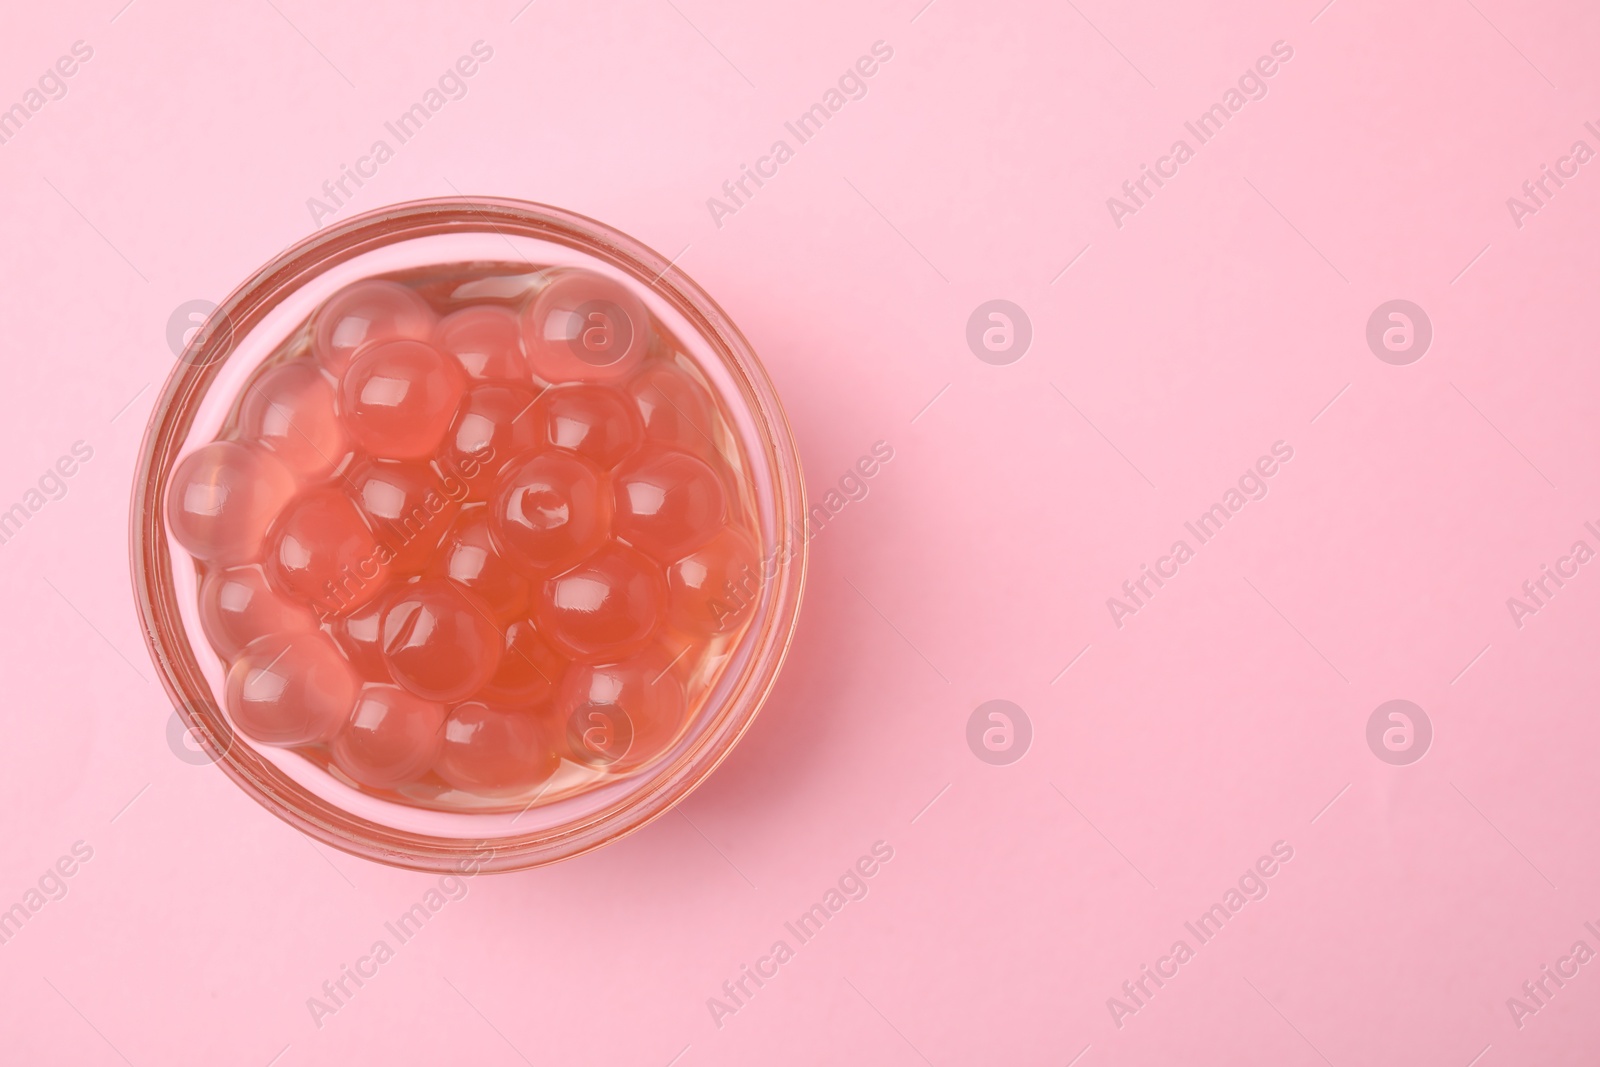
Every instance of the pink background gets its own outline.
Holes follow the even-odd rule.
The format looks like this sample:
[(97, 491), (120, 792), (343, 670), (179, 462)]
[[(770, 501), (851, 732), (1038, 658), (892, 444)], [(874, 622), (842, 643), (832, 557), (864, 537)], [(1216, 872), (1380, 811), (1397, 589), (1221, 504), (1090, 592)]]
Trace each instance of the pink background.
[[(94, 854), (0, 951), (0, 1048), (7, 1063), (1162, 1064), (1591, 1064), (1600, 1053), (1600, 962), (1590, 961), (1538, 1011), (1515, 1020), (1506, 1002), (1600, 926), (1595, 703), (1600, 565), (1589, 563), (1519, 629), (1505, 602), (1600, 523), (1592, 282), (1599, 262), (1600, 164), (1586, 166), (1519, 228), (1505, 202), (1600, 120), (1600, 10), (1571, 0), (1241, 0), (1224, 4), (882, 2), (754, 6), (717, 0), (418, 2), (342, 10), (301, 0), (29, 4), (0, 37), (0, 106), (9, 106), (80, 39), (94, 54), (1, 151), (7, 380), (0, 401), (0, 509), (17, 502), (80, 439), (94, 454), (0, 551), (8, 743), (0, 753), (0, 909), (19, 901), (78, 840)], [(741, 323), (785, 396), (815, 497), (882, 440), (895, 457), (818, 535), (800, 633), (774, 697), (738, 751), (678, 812), (600, 853), (544, 870), (476, 879), (319, 1029), (305, 1003), (438, 882), (314, 846), (256, 806), (215, 770), (176, 759), (127, 586), (126, 502), (143, 425), (170, 364), (168, 316), (187, 300), (221, 298), (259, 264), (314, 229), (306, 203), (481, 38), (494, 57), (335, 217), (456, 190), (548, 201), (610, 222), (679, 261)], [(1119, 629), (1105, 604), (1280, 439), (1295, 451), (1254, 500)], [(1294, 58), (1121, 229), (1105, 203), (1281, 39)], [(720, 229), (705, 203), (881, 39), (894, 57)], [(738, 1012), (715, 1023), (707, 1004), (879, 840), (894, 858)], [(1397, 297), (1425, 308), (1435, 339), (1420, 362), (1393, 367), (1366, 346), (1368, 315)], [(980, 362), (964, 340), (972, 310), (997, 297), (1026, 309), (1033, 345), (1010, 366)], [(1422, 706), (1435, 732), (1424, 759), (1394, 767), (1367, 747), (1368, 716), (1396, 697)], [(1033, 724), (1025, 758), (996, 767), (968, 749), (967, 719), (987, 699), (1015, 701)], [(1185, 930), (1279, 840), (1294, 855), (1208, 945)], [(1196, 954), (1119, 1028), (1106, 1002), (1182, 937)]]

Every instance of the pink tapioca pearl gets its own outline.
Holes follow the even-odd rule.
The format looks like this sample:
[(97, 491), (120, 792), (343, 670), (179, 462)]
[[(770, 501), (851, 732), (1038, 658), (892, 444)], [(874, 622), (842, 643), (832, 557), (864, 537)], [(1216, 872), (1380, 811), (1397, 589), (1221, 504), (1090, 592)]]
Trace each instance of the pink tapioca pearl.
[(566, 269), (557, 272), (547, 286), (539, 292), (523, 313), (522, 327), (528, 362), (535, 375), (549, 383), (594, 380), (616, 380), (631, 374), (643, 359), (650, 342), (649, 317), (641, 300), (621, 282), (586, 270)]
[(418, 341), (402, 340), (383, 343), (362, 351), (342, 377), (339, 394), (339, 410), (352, 439), (372, 456), (389, 459), (432, 458), (448, 431), (462, 396), (465, 378), (459, 367), (431, 346)]
[(391, 556), (390, 573), (418, 573), (429, 563), (460, 510), (467, 486), (457, 475), (442, 476), (426, 463), (364, 460), (356, 465), (341, 482), (349, 489), (358, 510)]
[(393, 686), (368, 684), (360, 690), (352, 712), (330, 745), (334, 765), (357, 783), (377, 788), (394, 788), (417, 780), (432, 767), (442, 746), (446, 708)]
[(657, 647), (613, 665), (574, 665), (564, 679), (554, 709), (556, 720), (563, 725), (567, 756), (583, 765), (619, 772), (635, 769), (659, 755), (676, 739), (685, 721), (686, 704), (683, 686), (673, 670), (671, 656)]
[(726, 527), (704, 545), (667, 568), (669, 595), (669, 620), (674, 627), (688, 635), (698, 637), (735, 632), (749, 620), (760, 597), (762, 582), (762, 564), (750, 540), (742, 531)]
[(698, 455), (715, 450), (713, 403), (706, 391), (683, 370), (666, 360), (655, 360), (647, 363), (627, 385), (627, 390), (642, 417), (645, 435), (650, 442), (675, 448)]
[(317, 312), (313, 328), (312, 350), (322, 366), (335, 376), (343, 375), (355, 357), (369, 347), (387, 341), (406, 339), (424, 341), (432, 336), (437, 317), (421, 297), (408, 287), (390, 281), (366, 280), (355, 283), (332, 296)]
[(329, 473), (349, 451), (348, 437), (336, 411), (334, 388), (313, 362), (301, 359), (276, 365), (247, 386), (240, 408), (240, 431), (243, 438), (261, 443), (300, 477), (319, 478)]
[(570, 453), (546, 452), (513, 465), (501, 475), (490, 513), (491, 532), (509, 560), (525, 572), (539, 577), (577, 562), (598, 548), (608, 535), (612, 507), (610, 490), (604, 474), (590, 462)]
[(209, 571), (201, 585), (199, 595), (199, 612), (202, 628), (212, 647), (224, 661), (232, 660), (251, 641), (271, 634), (310, 632), (318, 627), (317, 615), (304, 606), (286, 599), (271, 587), (261, 567), (256, 564)]
[(492, 492), (496, 476), (510, 464), (532, 452), (543, 442), (537, 411), (537, 392), (529, 386), (509, 383), (484, 383), (468, 389), (442, 450), (442, 460), (449, 469), (466, 472), (474, 499), (485, 499)]
[(611, 387), (596, 385), (565, 385), (547, 390), (539, 400), (537, 413), (538, 431), (544, 443), (580, 454), (604, 469), (611, 468), (636, 449), (643, 439), (643, 422), (626, 396)]
[(545, 581), (538, 592), (534, 619), (542, 636), (558, 649), (578, 659), (592, 661), (616, 659), (639, 651), (657, 631), (666, 607), (666, 585), (660, 566), (640, 552), (616, 542), (608, 542), (582, 563)]
[(540, 636), (531, 619), (520, 619), (507, 627), (505, 648), (495, 674), (479, 693), (479, 698), (494, 704), (511, 708), (534, 708), (546, 704), (552, 696), (570, 661)]
[(639, 454), (614, 473), (615, 500), (614, 529), (616, 535), (662, 562), (674, 561), (706, 543), (723, 527), (727, 519), (726, 495), (722, 478), (701, 460), (681, 452), (651, 450)]
[(268, 526), (296, 490), (293, 475), (278, 459), (256, 446), (230, 441), (214, 441), (194, 451), (177, 465), (167, 494), (167, 521), (172, 534), (189, 553), (200, 560), (226, 566), (259, 559)]
[(378, 682), (390, 680), (389, 668), (383, 656), (382, 643), (382, 621), (385, 604), (384, 599), (376, 599), (352, 612), (329, 621), (328, 631), (342, 652), (360, 677), (369, 682)]
[(740, 509), (739, 486), (728, 457), (721, 449), (734, 447), (733, 442), (723, 442), (716, 430), (715, 404), (708, 393), (686, 369), (667, 360), (650, 360), (629, 382), (627, 388), (644, 420), (646, 447), (654, 445), (688, 453), (705, 462), (723, 481), (731, 520)]
[(463, 511), (452, 526), (426, 572), (429, 577), (450, 579), (478, 596), (499, 623), (508, 623), (525, 615), (530, 605), (530, 584), (527, 578), (504, 559), (490, 535), (487, 506), (475, 506)]
[(477, 701), (460, 704), (450, 712), (444, 728), (442, 751), (433, 769), (449, 784), (464, 791), (486, 795), (517, 793), (544, 783), (556, 769), (559, 759), (547, 730), (535, 716), (524, 711), (501, 709)]
[(288, 505), (275, 523), (269, 539), (266, 570), (275, 587), (311, 606), (322, 615), (343, 615), (373, 600), (383, 590), (387, 575), (378, 541), (345, 491), (334, 484), (307, 490)]
[(447, 703), (466, 699), (492, 677), (501, 657), (504, 636), (489, 615), (487, 608), (476, 596), (448, 580), (426, 579), (397, 589), (385, 607), (382, 628), (382, 650), (392, 677), (402, 686), (424, 699)]
[(515, 313), (505, 308), (489, 305), (478, 305), (459, 310), (440, 320), (435, 335), (435, 346), (458, 362), (469, 379), (476, 381), (527, 381), (529, 372), (523, 353), (521, 326)]
[(242, 733), (263, 744), (287, 747), (326, 740), (339, 728), (350, 711), (359, 685), (349, 666), (326, 636), (318, 633), (268, 635), (248, 645), (230, 667), (225, 685), (225, 703), (231, 720)]

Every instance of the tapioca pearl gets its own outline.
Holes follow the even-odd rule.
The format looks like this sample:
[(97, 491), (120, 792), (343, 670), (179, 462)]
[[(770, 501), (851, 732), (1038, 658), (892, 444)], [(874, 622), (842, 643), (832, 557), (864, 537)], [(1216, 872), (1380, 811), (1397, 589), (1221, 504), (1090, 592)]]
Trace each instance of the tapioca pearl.
[(410, 340), (389, 341), (365, 350), (353, 361), (340, 382), (339, 409), (345, 425), (355, 443), (375, 457), (391, 459), (431, 458), (444, 440), (462, 397), (466, 377), (455, 363), (426, 343)]
[(649, 450), (629, 461), (614, 473), (615, 511), (613, 526), (616, 535), (662, 562), (674, 561), (708, 542), (723, 527), (727, 519), (726, 489), (722, 478), (703, 461), (681, 451)]
[(387, 552), (391, 573), (418, 574), (431, 560), (459, 512), (467, 488), (461, 479), (438, 473), (431, 465), (419, 462), (368, 460), (357, 462), (340, 482), (348, 489), (361, 514)]
[(318, 628), (318, 618), (311, 610), (284, 597), (271, 587), (260, 565), (245, 565), (231, 568), (211, 570), (201, 583), (199, 594), (199, 614), (202, 628), (211, 646), (224, 661), (231, 661), (248, 643), (270, 634), (311, 632)]
[(636, 550), (612, 540), (575, 567), (545, 580), (536, 597), (534, 620), (541, 634), (556, 648), (579, 660), (602, 661), (629, 655), (643, 648), (659, 628), (666, 606), (667, 588), (660, 565)]
[(493, 675), (501, 656), (504, 636), (480, 599), (454, 583), (440, 579), (427, 579), (396, 589), (385, 606), (382, 627), (382, 645), (385, 661), (396, 682), (423, 699), (447, 703), (462, 700), (476, 692)]
[(229, 668), (225, 686), (225, 704), (231, 721), (243, 734), (263, 744), (278, 746), (302, 745), (325, 740), (336, 732), (351, 710), (359, 684), (348, 664), (325, 635), (318, 633), (268, 635), (248, 645)]
[(479, 597), (499, 624), (507, 624), (525, 616), (530, 607), (531, 583), (525, 575), (505, 560), (490, 534), (488, 508), (484, 505), (474, 505), (462, 511), (446, 534), (444, 540), (424, 571), (427, 577), (450, 579)]
[(589, 461), (570, 453), (551, 451), (516, 463), (501, 474), (490, 508), (490, 529), (511, 564), (537, 578), (574, 564), (597, 549), (609, 535), (612, 508), (611, 491), (604, 473)]
[(651, 360), (627, 383), (627, 391), (641, 416), (647, 441), (699, 455), (716, 451), (713, 414), (714, 404), (708, 393), (683, 370), (667, 360)]
[(496, 672), (480, 691), (477, 697), (488, 702), (512, 708), (530, 709), (543, 706), (551, 699), (570, 662), (566, 656), (556, 650), (541, 636), (533, 620), (524, 618), (511, 623), (506, 632), (506, 644)]
[(330, 473), (349, 451), (349, 439), (335, 409), (335, 389), (312, 361), (300, 359), (275, 365), (247, 386), (240, 405), (239, 423), (241, 436), (264, 446), (301, 478), (319, 478)]
[(748, 623), (760, 601), (763, 582), (763, 565), (749, 537), (737, 528), (726, 527), (707, 543), (668, 567), (669, 619), (672, 626), (686, 634), (700, 637), (734, 632)]
[(470, 380), (521, 382), (528, 380), (529, 373), (523, 350), (521, 325), (516, 314), (507, 308), (491, 305), (480, 305), (464, 308), (448, 315), (439, 321), (434, 337), (435, 346), (457, 361)]
[(402, 284), (381, 280), (367, 280), (354, 283), (330, 297), (317, 311), (313, 325), (312, 351), (324, 368), (337, 377), (345, 373), (356, 356), (376, 344), (403, 339), (424, 341), (433, 335), (437, 319), (434, 313), (417, 293)]
[(333, 483), (304, 491), (283, 510), (268, 537), (266, 572), (274, 587), (306, 604), (323, 616), (344, 615), (375, 599), (383, 589), (389, 573), (377, 539), (345, 490)]
[(380, 597), (346, 615), (331, 618), (326, 624), (327, 631), (358, 675), (366, 682), (386, 682), (392, 680), (382, 649), (382, 621), (385, 601)]
[(359, 691), (353, 710), (329, 745), (334, 766), (357, 783), (376, 788), (394, 788), (417, 780), (431, 769), (442, 747), (446, 707), (418, 697), (396, 686), (369, 683)]
[(583, 384), (561, 386), (545, 391), (537, 406), (538, 431), (544, 443), (582, 455), (604, 469), (610, 469), (634, 451), (644, 439), (643, 423), (636, 409), (621, 391), (608, 386)]
[(580, 269), (559, 270), (524, 310), (521, 321), (525, 350), (531, 371), (548, 383), (622, 379), (633, 372), (648, 352), (651, 330), (649, 315), (641, 300), (625, 285), (608, 277)]
[(719, 432), (713, 401), (685, 372), (664, 361), (651, 361), (628, 386), (645, 423), (645, 450), (664, 449), (686, 453), (702, 461), (716, 473), (724, 486), (730, 517), (739, 510), (739, 478), (726, 450), (737, 449), (737, 443)]
[(546, 727), (533, 715), (476, 701), (459, 704), (451, 710), (445, 724), (441, 752), (433, 770), (453, 787), (475, 794), (493, 796), (519, 793), (537, 786), (549, 779), (559, 764), (559, 756)]
[(608, 665), (575, 664), (564, 679), (554, 706), (554, 719), (562, 725), (566, 756), (581, 764), (618, 773), (635, 769), (658, 756), (677, 738), (685, 722), (687, 707), (684, 690), (668, 652), (655, 646), (633, 657)]
[(537, 410), (538, 392), (528, 386), (509, 383), (484, 383), (469, 389), (456, 415), (441, 452), (441, 460), (448, 469), (464, 473), (474, 499), (486, 499), (493, 489), (496, 475), (511, 463), (535, 451), (542, 442), (542, 432)]
[(257, 446), (231, 441), (214, 441), (192, 452), (176, 465), (166, 499), (168, 527), (181, 546), (197, 559), (225, 566), (252, 561), (260, 557), (267, 528), (296, 490), (296, 482), (291, 472), (276, 458)]

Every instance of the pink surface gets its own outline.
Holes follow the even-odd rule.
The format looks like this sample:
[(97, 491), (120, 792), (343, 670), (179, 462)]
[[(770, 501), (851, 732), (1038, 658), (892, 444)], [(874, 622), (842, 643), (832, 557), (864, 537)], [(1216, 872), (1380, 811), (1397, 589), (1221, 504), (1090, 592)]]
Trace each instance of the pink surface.
[[(1600, 177), (1574, 141), (1600, 150), (1600, 11), (1562, 0), (1352, 0), (1174, 5), (921, 3), (743, 5), (711, 0), (398, 4), (353, 11), (297, 0), (108, 3), (27, 6), (0, 37), (0, 104), (41, 105), (1, 147), (7, 386), (0, 394), (0, 504), (28, 514), (0, 549), (8, 741), (0, 758), (0, 907), (22, 905), (0, 953), (0, 1048), (7, 1063), (1204, 1064), (1588, 1064), (1600, 1048), (1600, 893), (1595, 837), (1600, 516), (1592, 314)], [(815, 496), (838, 510), (818, 532), (800, 634), (772, 701), (738, 751), (679, 811), (600, 853), (544, 870), (448, 883), (316, 847), (167, 743), (171, 713), (141, 643), (126, 577), (126, 499), (143, 425), (170, 363), (169, 318), (188, 301), (215, 300), (319, 221), (454, 191), (521, 197), (583, 211), (672, 255), (746, 330), (786, 398)], [(1424, 308), (1433, 338), (1422, 359), (1398, 366), (1368, 348), (1368, 318), (1392, 299)], [(1032, 345), (1016, 354), (968, 348), (968, 317), (995, 298), (1026, 310)], [(481, 41), (491, 52), (404, 144), (386, 130)], [(1414, 714), (1398, 755), (1367, 735), (1375, 708), (1397, 698), (1424, 709), (1432, 739)], [(707, 1003), (748, 966), (777, 971), (730, 1013)], [(356, 965), (376, 973), (331, 1015), (307, 1004)], [(786, 927), (840, 885), (853, 895), (806, 941)], [(1204, 143), (1186, 128), (1242, 82), (1237, 111)], [(787, 126), (842, 84), (838, 111), (804, 143)], [(1145, 164), (1168, 173), (1127, 211), (1106, 206)], [(770, 175), (737, 204), (707, 205), (745, 164)], [(70, 77), (25, 95), (80, 40), (93, 50)], [(321, 191), (347, 164), (372, 175), (334, 206)], [(1536, 203), (1521, 191), (1547, 164), (1569, 174)], [(1230, 517), (1205, 543), (1186, 528), (1217, 502)], [(972, 715), (991, 699), (1021, 707), (1008, 729)], [(1535, 604), (1522, 590), (1548, 567), (1568, 574)], [(894, 456), (868, 481), (851, 471), (879, 443)], [(420, 903), (428, 921), (403, 940), (387, 926)], [(1188, 928), (1217, 903), (1229, 918), (1204, 941)], [(1129, 598), (1146, 564), (1169, 577)]]

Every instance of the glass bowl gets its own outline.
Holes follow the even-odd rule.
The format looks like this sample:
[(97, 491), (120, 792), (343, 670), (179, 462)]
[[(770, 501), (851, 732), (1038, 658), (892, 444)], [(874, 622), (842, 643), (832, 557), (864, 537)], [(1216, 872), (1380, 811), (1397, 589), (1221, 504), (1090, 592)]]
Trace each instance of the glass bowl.
[[(710, 774), (748, 729), (775, 682), (796, 626), (806, 565), (804, 487), (796, 448), (774, 387), (744, 337), (709, 296), (659, 253), (596, 221), (549, 206), (496, 198), (451, 198), (397, 204), (320, 231), (276, 257), (230, 295), (189, 339), (163, 389), (144, 437), (132, 495), (130, 537), (132, 581), (148, 648), (180, 721), (202, 753), (268, 810), (317, 840), (369, 859), (421, 871), (504, 871), (531, 867), (578, 855), (626, 835), (669, 810)], [(733, 457), (761, 564), (749, 623), (725, 649), (685, 729), (658, 759), (631, 773), (595, 777), (576, 787), (472, 807), (419, 804), (361, 789), (299, 751), (259, 744), (233, 727), (222, 708), (225, 665), (203, 635), (196, 602), (198, 569), (168, 527), (165, 501), (175, 465), (228, 427), (240, 392), (261, 367), (306, 333), (308, 320), (329, 296), (357, 280), (447, 274), (464, 293), (478, 280), (492, 299), (508, 275), (525, 274), (536, 292), (542, 270), (585, 268), (619, 281), (638, 297), (695, 368), (722, 411), (723, 450)]]

